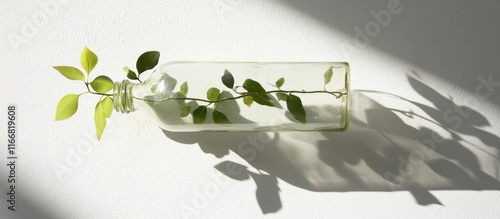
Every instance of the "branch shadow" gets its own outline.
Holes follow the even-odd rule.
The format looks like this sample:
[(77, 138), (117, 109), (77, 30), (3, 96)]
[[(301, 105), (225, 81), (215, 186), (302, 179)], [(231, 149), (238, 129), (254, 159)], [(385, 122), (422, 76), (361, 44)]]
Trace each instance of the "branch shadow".
[[(275, 212), (282, 208), (279, 183), (284, 182), (309, 191), (330, 192), (374, 191), (378, 192), (409, 191), (418, 205), (445, 204), (432, 194), (431, 190), (500, 190), (499, 175), (491, 170), (499, 166), (499, 157), (491, 152), (500, 150), (500, 139), (497, 133), (486, 132), (483, 128), (491, 125), (486, 118), (471, 107), (458, 105), (435, 89), (408, 75), (408, 82), (414, 90), (432, 104), (428, 105), (403, 98), (392, 98), (372, 92), (353, 92), (350, 128), (345, 132), (288, 132), (276, 133), (254, 132), (232, 133), (174, 133), (163, 131), (168, 138), (182, 143), (197, 143), (203, 152), (221, 158), (230, 153), (235, 153), (247, 161), (247, 165), (226, 161), (220, 163), (215, 167), (227, 176), (238, 181), (253, 179), (256, 183), (256, 198), (263, 213)], [(500, 54), (500, 29), (496, 28), (500, 9), (500, 2), (489, 0), (480, 3), (446, 0), (437, 2), (425, 1), (401, 1), (402, 12), (391, 16), (389, 24), (381, 28), (381, 32), (367, 41), (368, 45), (427, 71), (468, 91), (474, 91), (478, 83), (469, 83), (478, 80), (473, 72), (489, 73), (497, 71), (497, 58)], [(340, 1), (316, 0), (312, 2), (299, 0), (280, 0), (350, 37), (352, 47), (359, 46), (360, 38), (356, 39), (355, 27), (364, 30), (369, 21), (379, 22), (372, 14), (388, 8), (388, 1)], [(485, 147), (464, 140), (463, 136), (471, 136), (483, 143)], [(500, 98), (488, 98), (490, 102), (500, 106)]]
[[(435, 190), (500, 190), (500, 181), (485, 171), (484, 163), (498, 166), (498, 158), (461, 139), (462, 134), (472, 135), (480, 139), (493, 139), (490, 146), (497, 149), (500, 142), (496, 135), (483, 131), (478, 127), (488, 124), (487, 119), (471, 108), (466, 109), (469, 117), (462, 120), (459, 127), (454, 127), (456, 123), (439, 120), (448, 109), (462, 108), (418, 80), (408, 76), (408, 79), (417, 92), (435, 105), (429, 106), (400, 98), (396, 99), (396, 105), (408, 105), (419, 108), (425, 112), (426, 116), (413, 113), (411, 109), (402, 110), (385, 106), (380, 103), (387, 99), (395, 98), (373, 92), (352, 92), (351, 122), (348, 132), (284, 132), (280, 133), (250, 132), (224, 133), (220, 132), (184, 133), (163, 132), (168, 138), (183, 143), (197, 143), (203, 152), (221, 158), (230, 153), (235, 153), (248, 162), (248, 166), (230, 161), (223, 161), (214, 167), (230, 178), (240, 181), (252, 179), (256, 182), (256, 198), (264, 214), (278, 211), (282, 207), (278, 178), (287, 183), (311, 191), (326, 192), (375, 191), (383, 192), (398, 191), (409, 191), (419, 205), (442, 204), (430, 191)], [(258, 171), (249, 170), (249, 165)], [(455, 113), (460, 116), (460, 111)]]
[[(458, 105), (454, 103), (451, 99), (445, 97), (432, 88), (418, 80), (412, 77), (408, 76), (410, 84), (414, 90), (433, 104), (433, 106), (429, 106), (413, 101), (409, 101), (413, 104), (417, 106), (421, 109), (435, 121), (443, 126), (447, 131), (454, 133), (459, 133), (476, 137), (484, 144), (497, 149), (500, 149), (500, 139), (497, 135), (481, 130), (480, 127), (490, 126), (490, 124), (485, 117), (468, 106)], [(455, 134), (454, 136), (455, 140), (460, 140), (459, 136)]]

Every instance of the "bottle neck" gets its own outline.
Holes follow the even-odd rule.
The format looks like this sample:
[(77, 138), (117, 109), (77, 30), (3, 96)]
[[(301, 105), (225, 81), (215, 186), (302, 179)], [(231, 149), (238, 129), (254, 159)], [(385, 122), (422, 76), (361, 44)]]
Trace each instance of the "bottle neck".
[(115, 82), (114, 86), (113, 95), (113, 105), (114, 109), (118, 112), (127, 113), (135, 111), (133, 100), (132, 90), (134, 86), (134, 84), (129, 82), (128, 80), (124, 80), (121, 82)]

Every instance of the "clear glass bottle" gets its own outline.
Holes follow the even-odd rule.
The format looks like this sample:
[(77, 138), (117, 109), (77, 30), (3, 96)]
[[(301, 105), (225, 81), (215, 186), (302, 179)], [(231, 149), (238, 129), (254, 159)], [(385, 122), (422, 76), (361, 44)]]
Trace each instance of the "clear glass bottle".
[[(255, 62), (170, 62), (157, 67), (143, 83), (132, 83), (126, 80), (119, 82), (115, 82), (113, 94), (115, 110), (124, 113), (140, 110), (150, 115), (158, 124), (162, 128), (168, 131), (181, 132), (214, 131), (310, 131), (314, 130), (337, 131), (343, 131), (347, 129), (349, 122), (349, 77), (350, 71), (348, 63), (342, 62), (317, 62), (277, 63)], [(281, 77), (284, 83), (278, 82)]]

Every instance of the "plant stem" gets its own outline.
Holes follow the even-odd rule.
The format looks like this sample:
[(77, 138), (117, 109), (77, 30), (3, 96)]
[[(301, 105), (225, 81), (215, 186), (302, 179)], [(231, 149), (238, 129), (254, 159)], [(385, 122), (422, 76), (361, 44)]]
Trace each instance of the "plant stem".
[(86, 94), (87, 93), (94, 94), (94, 95), (107, 96), (114, 96), (111, 94), (105, 94), (101, 93), (93, 92), (90, 90), (89, 85), (91, 83), (84, 82), (86, 86), (87, 90)]
[[(323, 93), (330, 94), (336, 97), (337, 99), (348, 93), (338, 92), (332, 92), (324, 90), (316, 91), (307, 91), (301, 90), (303, 91), (291, 90), (292, 91), (284, 90), (270, 90), (272, 91), (267, 91), (266, 94), (275, 93), (296, 93), (310, 94), (317, 93)], [(237, 92), (235, 93), (242, 94), (247, 94), (247, 92)]]
[[(93, 93), (92, 92), (89, 87), (90, 82), (89, 84), (88, 81), (86, 82), (84, 82), (87, 90), (89, 93)], [(87, 78), (87, 80), (88, 80), (88, 79)]]
[(104, 96), (111, 97), (114, 95), (112, 94), (105, 94), (99, 93), (91, 92), (91, 94), (99, 95)]
[(166, 98), (158, 100), (148, 100), (141, 98), (134, 97), (134, 99), (136, 99), (151, 102), (159, 102), (171, 100), (190, 100), (204, 102), (209, 103), (209, 104), (221, 102), (229, 100), (234, 100), (242, 98), (248, 95), (242, 95), (242, 96), (223, 98), (215, 101), (205, 100), (206, 99), (192, 98), (187, 97), (185, 98), (176, 98), (174, 97)]
[[(246, 97), (247, 96), (251, 96), (251, 93), (247, 92), (237, 92), (235, 89), (234, 91), (241, 96), (223, 98), (215, 101), (206, 100), (206, 99), (184, 97), (182, 98), (171, 97), (158, 100), (147, 100), (142, 98), (138, 98), (134, 97), (134, 99), (136, 99), (151, 102), (160, 102), (170, 100), (190, 100), (204, 102), (209, 103), (209, 104), (221, 102), (229, 100), (234, 100)], [(287, 91), (289, 90), (271, 90), (273, 91), (269, 91), (265, 92), (265, 94), (278, 93), (290, 93), (288, 94), (297, 93), (308, 94), (319, 93), (323, 93), (330, 94), (336, 97), (337, 99), (348, 93), (340, 92), (318, 91), (301, 91), (293, 90)]]
[(114, 95), (110, 94), (105, 94), (93, 92), (89, 91), (91, 92), (85, 92), (81, 94), (87, 94), (85, 93), (91, 94), (98, 95), (102, 97), (103, 96), (111, 97)]

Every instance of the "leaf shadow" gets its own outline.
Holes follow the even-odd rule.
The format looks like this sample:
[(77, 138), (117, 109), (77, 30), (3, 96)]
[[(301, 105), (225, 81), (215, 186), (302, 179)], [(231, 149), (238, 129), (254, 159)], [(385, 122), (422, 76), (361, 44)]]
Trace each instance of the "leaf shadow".
[(243, 181), (252, 178), (256, 184), (256, 197), (263, 214), (277, 212), (282, 206), (281, 200), (279, 194), (280, 190), (278, 186), (277, 176), (270, 175), (260, 172), (256, 173), (249, 170), (246, 166), (230, 161), (223, 161), (215, 166), (215, 168), (225, 175), (235, 180), (239, 181)]
[(456, 132), (458, 133), (476, 137), (482, 142), (487, 145), (500, 150), (500, 137), (490, 132), (484, 131), (479, 127), (490, 126), (490, 124), (485, 117), (475, 110), (467, 106), (457, 105), (450, 99), (445, 97), (432, 88), (420, 81), (408, 75), (407, 77), (411, 85), (414, 90), (433, 104), (433, 106), (429, 106), (414, 101), (410, 101), (421, 109), (435, 121), (441, 125), (450, 132)]
[[(443, 104), (439, 109), (412, 101), (391, 98), (392, 103), (395, 99), (397, 108), (383, 104), (389, 97), (368, 92), (352, 91), (350, 128), (345, 132), (242, 132), (230, 133), (212, 132), (190, 133), (176, 133), (164, 131), (165, 135), (172, 140), (183, 143), (197, 143), (203, 152), (221, 158), (230, 153), (235, 153), (246, 161), (248, 165), (258, 171), (249, 171), (248, 166), (230, 161), (223, 161), (214, 167), (229, 177), (239, 181), (253, 179), (257, 185), (256, 198), (263, 213), (277, 212), (282, 206), (279, 184), (282, 181), (299, 188), (311, 191), (322, 192), (379, 191), (377, 192), (408, 191), (419, 205), (427, 205), (431, 204), (444, 205), (431, 191), (436, 190), (500, 190), (500, 183), (489, 170), (492, 165), (499, 166), (498, 157), (477, 149), (481, 147), (458, 138), (464, 134), (478, 134), (480, 139), (485, 132), (479, 126), (488, 124), (486, 118), (470, 108), (471, 118), (479, 121), (463, 122), (464, 128), (453, 129), (442, 121), (433, 121), (434, 117), (445, 111), (447, 106), (453, 108), (452, 101), (440, 100), (444, 97), (437, 92), (424, 95)], [(231, 176), (223, 167), (229, 165), (242, 170), (244, 174)], [(419, 108), (429, 115), (420, 115), (413, 113), (411, 107)], [(475, 131), (461, 131), (473, 128)], [(484, 166), (485, 162), (491, 166)]]

